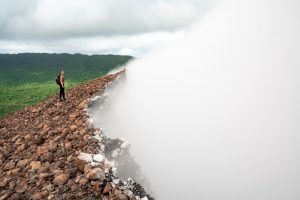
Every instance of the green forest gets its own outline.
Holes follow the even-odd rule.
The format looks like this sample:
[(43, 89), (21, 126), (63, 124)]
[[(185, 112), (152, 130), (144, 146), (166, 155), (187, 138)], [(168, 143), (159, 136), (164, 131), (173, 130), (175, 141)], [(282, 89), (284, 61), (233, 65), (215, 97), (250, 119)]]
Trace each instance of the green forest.
[(94, 55), (72, 54), (57, 54), (35, 53), (23, 53), (21, 54), (0, 54), (0, 98), (0, 117), (3, 117), (6, 113), (15, 111), (29, 105), (32, 105), (58, 92), (58, 87), (55, 81), (60, 71), (64, 69), (65, 75), (65, 85), (67, 90), (83, 82), (103, 76), (113, 69), (126, 64), (130, 60), (134, 58), (130, 56), (108, 55)]

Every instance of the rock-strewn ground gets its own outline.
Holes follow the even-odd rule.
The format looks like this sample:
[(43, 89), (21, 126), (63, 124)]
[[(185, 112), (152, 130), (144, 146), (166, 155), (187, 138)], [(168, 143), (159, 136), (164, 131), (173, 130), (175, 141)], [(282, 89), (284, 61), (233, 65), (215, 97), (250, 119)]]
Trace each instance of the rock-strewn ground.
[[(34, 106), (31, 106), (17, 112), (9, 114), (0, 121), (0, 200), (7, 199), (123, 199), (139, 199), (138, 195), (141, 191), (135, 191), (139, 184), (135, 189), (132, 185), (126, 188), (126, 184), (113, 175), (110, 164), (105, 157), (101, 148), (101, 141), (104, 145), (107, 141), (102, 141), (91, 136), (102, 133), (92, 126), (89, 122), (86, 110), (90, 98), (103, 92), (106, 86), (114, 80), (124, 72), (108, 75), (91, 81), (74, 88), (66, 92), (67, 101), (61, 102), (56, 95)], [(81, 157), (94, 159), (95, 162), (89, 163)]]

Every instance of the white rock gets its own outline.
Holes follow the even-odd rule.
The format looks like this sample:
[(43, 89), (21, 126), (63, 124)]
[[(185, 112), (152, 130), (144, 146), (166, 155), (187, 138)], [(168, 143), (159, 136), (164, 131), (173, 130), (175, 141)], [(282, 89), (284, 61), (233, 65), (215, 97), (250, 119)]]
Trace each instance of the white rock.
[(95, 162), (94, 161), (90, 163), (92, 167), (99, 166), (101, 164), (97, 162)]
[(100, 154), (97, 154), (93, 155), (93, 160), (96, 162), (100, 163), (104, 161), (104, 156)]
[(103, 151), (105, 151), (105, 147), (102, 143), (100, 146), (101, 151), (105, 152)]
[(114, 184), (118, 185), (120, 181), (119, 179), (114, 179), (113, 182)]
[(92, 154), (82, 153), (80, 153), (78, 157), (80, 159), (85, 161), (89, 163), (93, 162), (93, 158)]
[(101, 142), (102, 139), (100, 135), (98, 134), (95, 135), (91, 137), (95, 138), (98, 142)]
[(125, 190), (124, 193), (130, 197), (133, 193), (133, 192), (129, 190)]
[(102, 97), (100, 96), (95, 96), (95, 97), (90, 99), (90, 101), (95, 101), (100, 98)]
[(145, 196), (146, 197), (141, 198), (141, 200), (147, 200), (149, 199)]
[(111, 166), (115, 166), (115, 162), (113, 161), (109, 161), (106, 159), (104, 163), (105, 163), (105, 165)]

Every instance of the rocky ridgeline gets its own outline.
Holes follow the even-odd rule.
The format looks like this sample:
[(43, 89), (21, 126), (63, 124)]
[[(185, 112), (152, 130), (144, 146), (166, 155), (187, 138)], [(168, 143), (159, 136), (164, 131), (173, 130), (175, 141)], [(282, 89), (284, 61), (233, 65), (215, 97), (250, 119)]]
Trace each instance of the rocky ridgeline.
[(125, 72), (120, 72), (115, 74), (107, 75), (101, 78), (93, 80), (67, 91), (66, 95), (67, 101), (61, 102), (56, 95), (34, 106), (31, 106), (17, 112), (9, 114), (0, 120), (0, 200), (9, 199), (95, 199), (121, 200), (151, 199), (140, 185), (131, 180), (123, 181), (118, 178), (113, 169), (113, 164), (106, 159), (104, 152), (106, 145), (110, 143), (109, 139), (103, 136), (100, 130), (94, 127), (89, 122), (87, 111), (88, 103), (90, 98), (103, 92), (108, 84)]

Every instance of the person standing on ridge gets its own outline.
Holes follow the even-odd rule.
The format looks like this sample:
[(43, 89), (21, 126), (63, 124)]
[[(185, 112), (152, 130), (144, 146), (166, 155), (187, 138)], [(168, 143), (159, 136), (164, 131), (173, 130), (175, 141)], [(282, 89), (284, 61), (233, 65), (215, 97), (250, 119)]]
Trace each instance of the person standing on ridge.
[(59, 84), (60, 90), (60, 92), (59, 97), (61, 101), (66, 100), (65, 98), (64, 85), (64, 72), (62, 69), (58, 77)]

